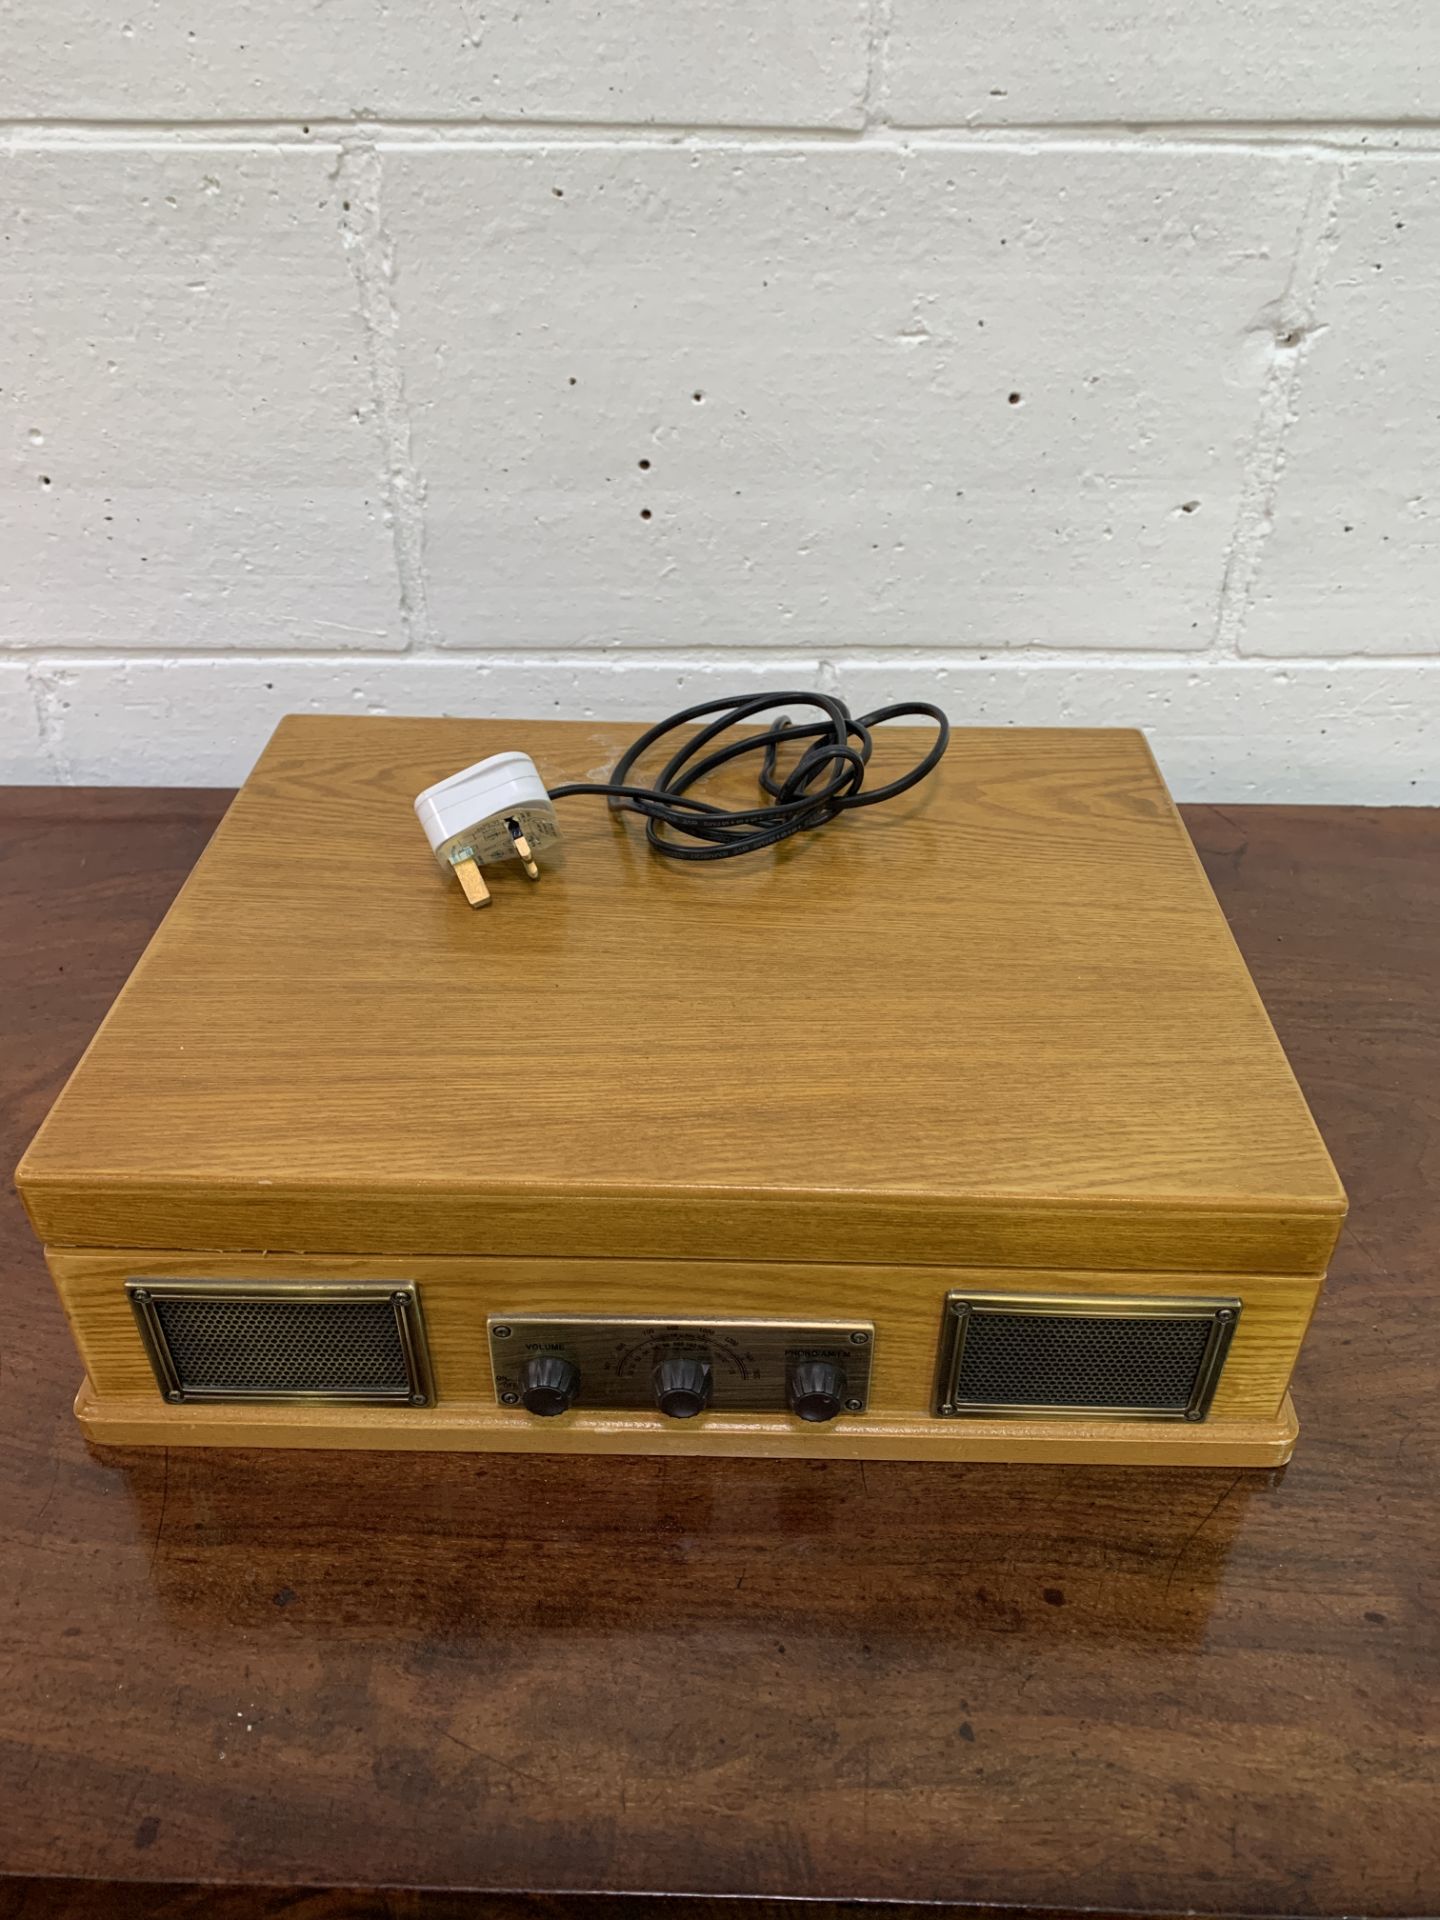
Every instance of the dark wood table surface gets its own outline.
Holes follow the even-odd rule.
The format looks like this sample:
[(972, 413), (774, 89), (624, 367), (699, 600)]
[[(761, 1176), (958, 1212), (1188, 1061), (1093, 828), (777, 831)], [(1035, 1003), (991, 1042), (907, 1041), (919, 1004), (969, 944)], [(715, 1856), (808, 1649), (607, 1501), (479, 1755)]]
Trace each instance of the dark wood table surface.
[[(785, 1899), (948, 1902), (993, 1914), (1432, 1915), (1440, 1911), (1440, 1046), (1440, 813), (1194, 806), (1186, 817), (1351, 1194), (1353, 1214), (1294, 1384), (1303, 1432), (1295, 1461), (1278, 1472), (86, 1449), (69, 1411), (80, 1368), (14, 1192), (0, 1209), (0, 1915), (614, 1914), (655, 1893), (668, 1916), (789, 1909)], [(0, 792), (0, 1150), (13, 1164), (224, 808), (218, 792)]]

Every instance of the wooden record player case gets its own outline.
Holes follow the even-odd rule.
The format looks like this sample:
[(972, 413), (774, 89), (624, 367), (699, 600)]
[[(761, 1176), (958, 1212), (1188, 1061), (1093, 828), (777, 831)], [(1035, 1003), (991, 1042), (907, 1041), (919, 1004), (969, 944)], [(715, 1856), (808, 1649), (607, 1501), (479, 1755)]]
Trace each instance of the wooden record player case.
[[(1269, 1465), (1288, 1459), (1297, 1429), (1287, 1387), (1345, 1211), (1336, 1174), (1141, 734), (1115, 730), (961, 729), (937, 775), (907, 796), (751, 859), (693, 868), (654, 858), (637, 827), (594, 799), (561, 802), (563, 841), (539, 885), (491, 868), (494, 907), (476, 915), (432, 860), (411, 809), (419, 790), (486, 754), (523, 748), (549, 783), (604, 774), (639, 726), (300, 717), (282, 723), (27, 1153), (17, 1179), (85, 1363), (76, 1412), (90, 1437), (120, 1443), (727, 1453), (813, 1457)], [(876, 768), (913, 759), (913, 741), (880, 736)]]

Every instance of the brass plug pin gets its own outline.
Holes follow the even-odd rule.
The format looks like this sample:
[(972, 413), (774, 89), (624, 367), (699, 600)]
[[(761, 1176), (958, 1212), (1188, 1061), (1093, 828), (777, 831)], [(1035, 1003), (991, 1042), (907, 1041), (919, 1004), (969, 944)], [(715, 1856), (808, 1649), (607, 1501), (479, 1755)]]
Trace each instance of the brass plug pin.
[(473, 855), (453, 863), (453, 870), (471, 907), (477, 909), (491, 904), (491, 897), (482, 876), (478, 863)]
[(540, 873), (527, 839), (517, 822), (511, 821), (509, 827), (516, 851), (529, 878), (533, 881), (538, 881)]

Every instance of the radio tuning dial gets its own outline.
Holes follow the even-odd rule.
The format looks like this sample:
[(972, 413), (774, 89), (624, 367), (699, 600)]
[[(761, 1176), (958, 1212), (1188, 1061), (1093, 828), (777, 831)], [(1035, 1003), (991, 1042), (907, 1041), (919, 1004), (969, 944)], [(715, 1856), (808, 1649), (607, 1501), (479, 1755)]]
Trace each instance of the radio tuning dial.
[(711, 1363), (697, 1356), (673, 1355), (661, 1360), (655, 1367), (652, 1378), (655, 1404), (662, 1413), (671, 1418), (688, 1419), (702, 1413), (710, 1403), (712, 1382)]
[(580, 1385), (580, 1371), (573, 1362), (557, 1354), (534, 1355), (525, 1361), (521, 1374), (521, 1404), (532, 1414), (543, 1417), (558, 1416), (568, 1411), (575, 1401)]
[(833, 1361), (809, 1360), (796, 1362), (790, 1370), (787, 1386), (787, 1397), (791, 1412), (801, 1420), (813, 1423), (825, 1422), (838, 1416), (843, 1410), (846, 1386), (844, 1369)]

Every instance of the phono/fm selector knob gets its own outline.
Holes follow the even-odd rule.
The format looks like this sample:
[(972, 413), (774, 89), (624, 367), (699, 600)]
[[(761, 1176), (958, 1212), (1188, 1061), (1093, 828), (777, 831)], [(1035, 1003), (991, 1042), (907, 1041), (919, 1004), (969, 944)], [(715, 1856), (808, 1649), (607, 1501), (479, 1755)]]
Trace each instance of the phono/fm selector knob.
[(671, 1355), (660, 1360), (654, 1368), (652, 1381), (655, 1404), (662, 1413), (671, 1418), (686, 1419), (701, 1414), (711, 1402), (712, 1372), (709, 1361), (699, 1356), (687, 1355)]
[(836, 1362), (816, 1359), (796, 1362), (790, 1370), (787, 1383), (787, 1398), (791, 1412), (801, 1420), (813, 1423), (825, 1422), (838, 1416), (844, 1408), (846, 1381), (844, 1369)]
[(532, 1414), (543, 1417), (563, 1415), (574, 1404), (580, 1385), (580, 1371), (573, 1362), (557, 1354), (540, 1354), (527, 1358), (521, 1371), (521, 1404)]

